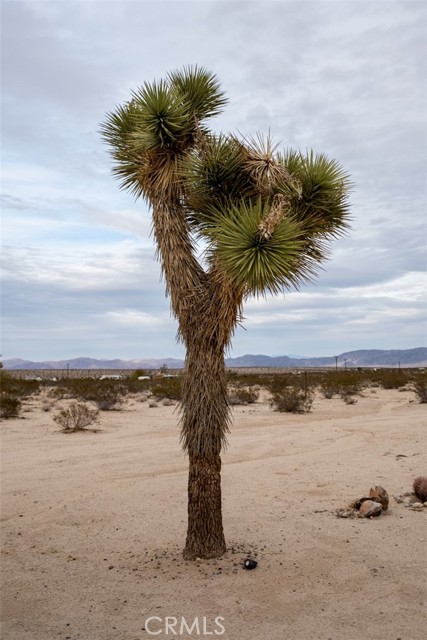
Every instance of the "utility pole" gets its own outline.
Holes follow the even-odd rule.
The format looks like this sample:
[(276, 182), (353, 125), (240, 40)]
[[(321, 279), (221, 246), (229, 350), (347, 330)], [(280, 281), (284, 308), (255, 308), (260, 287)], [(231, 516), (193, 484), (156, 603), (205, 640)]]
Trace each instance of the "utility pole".
[(336, 365), (335, 367), (337, 372), (338, 364), (338, 356), (334, 356), (335, 360), (335, 365)]

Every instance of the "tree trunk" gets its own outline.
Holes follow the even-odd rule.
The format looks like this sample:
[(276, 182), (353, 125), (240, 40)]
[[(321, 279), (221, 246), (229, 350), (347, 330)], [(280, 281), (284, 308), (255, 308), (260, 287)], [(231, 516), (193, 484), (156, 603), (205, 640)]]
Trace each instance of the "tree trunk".
[(189, 456), (188, 509), (188, 528), (186, 544), (183, 554), (186, 559), (219, 557), (226, 551), (223, 529), (221, 502), (221, 451), (226, 442), (229, 423), (229, 412), (224, 357), (224, 352), (229, 343), (240, 314), (243, 290), (237, 287), (214, 265), (209, 273), (205, 273), (194, 256), (188, 222), (179, 199), (166, 206), (159, 202), (153, 207), (153, 225), (173, 311), (179, 322), (179, 335), (186, 346), (186, 368), (183, 386), (181, 425), (181, 439), (183, 447)]
[(228, 428), (229, 414), (223, 348), (207, 348), (199, 342), (197, 348), (191, 347), (187, 349), (186, 368), (183, 389), (182, 438), (183, 444), (189, 455), (188, 499), (188, 527), (186, 545), (183, 554), (186, 559), (220, 557), (226, 550), (222, 519), (221, 484), (221, 449), (226, 440)]
[(221, 459), (219, 454), (214, 459), (190, 455), (188, 487), (188, 525), (186, 543), (183, 555), (186, 560), (193, 560), (197, 558), (212, 558), (221, 556), (226, 550), (226, 544), (223, 530), (221, 492)]

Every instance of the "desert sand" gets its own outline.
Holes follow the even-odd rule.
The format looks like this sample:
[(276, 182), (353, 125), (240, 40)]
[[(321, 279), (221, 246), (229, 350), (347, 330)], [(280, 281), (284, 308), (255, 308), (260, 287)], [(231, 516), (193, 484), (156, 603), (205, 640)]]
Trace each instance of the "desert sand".
[[(426, 405), (419, 404), (410, 391), (369, 389), (351, 406), (336, 398), (328, 400), (316, 397), (311, 414), (295, 415), (274, 412), (265, 402), (235, 407), (228, 448), (223, 457), (223, 511), (228, 550), (222, 559), (185, 562), (181, 556), (186, 530), (187, 461), (179, 446), (178, 415), (175, 406), (148, 407), (148, 402), (128, 401), (122, 411), (101, 413), (101, 432), (61, 433), (52, 418), (61, 402), (49, 412), (43, 412), (41, 398), (29, 399), (21, 419), (6, 420), (2, 425), (2, 637), (9, 640), (137, 640), (179, 637), (220, 637), (230, 640), (420, 640), (426, 636), (427, 509), (417, 512), (396, 502), (392, 495), (411, 490), (413, 478), (426, 473)], [(337, 519), (335, 510), (380, 484), (390, 493), (390, 508), (381, 518), (369, 519)], [(241, 565), (248, 554), (259, 562), (255, 570), (247, 571)], [(180, 627), (183, 617), (188, 625), (196, 623), (190, 634)], [(172, 627), (165, 628), (167, 616)]]

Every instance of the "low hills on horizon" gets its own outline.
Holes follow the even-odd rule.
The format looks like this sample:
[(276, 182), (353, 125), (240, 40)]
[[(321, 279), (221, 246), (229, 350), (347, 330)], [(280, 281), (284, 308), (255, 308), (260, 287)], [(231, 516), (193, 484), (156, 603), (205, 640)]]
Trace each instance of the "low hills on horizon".
[[(380, 350), (374, 349), (349, 351), (335, 356), (323, 357), (281, 356), (253, 355), (249, 354), (234, 358), (226, 358), (225, 363), (228, 368), (271, 368), (342, 367), (422, 367), (427, 366), (427, 346), (403, 350)], [(36, 362), (17, 358), (3, 361), (4, 368), (8, 370), (25, 370), (50, 369), (54, 370), (75, 369), (116, 369), (124, 370), (147, 369), (158, 369), (163, 366), (172, 369), (181, 369), (184, 365), (184, 360), (171, 358), (159, 359), (147, 358), (128, 360), (115, 359), (107, 360), (83, 357), (66, 360)]]

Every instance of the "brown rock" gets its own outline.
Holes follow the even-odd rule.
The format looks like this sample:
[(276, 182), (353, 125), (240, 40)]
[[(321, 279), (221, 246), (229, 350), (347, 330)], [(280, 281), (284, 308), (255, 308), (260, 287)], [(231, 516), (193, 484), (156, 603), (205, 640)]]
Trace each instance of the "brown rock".
[(360, 508), (363, 502), (368, 501), (371, 499), (368, 497), (361, 497), (363, 498), (359, 498), (353, 501), (349, 504), (349, 507), (358, 511)]
[(370, 499), (381, 504), (383, 511), (387, 511), (389, 503), (389, 497), (387, 491), (383, 487), (379, 486), (375, 486), (375, 487), (370, 489), (369, 496)]
[(369, 518), (376, 517), (380, 516), (383, 510), (381, 504), (373, 500), (366, 500), (361, 504), (359, 512), (359, 517)]
[(413, 489), (414, 493), (421, 502), (427, 501), (427, 477), (419, 476), (414, 480), (413, 485)]

